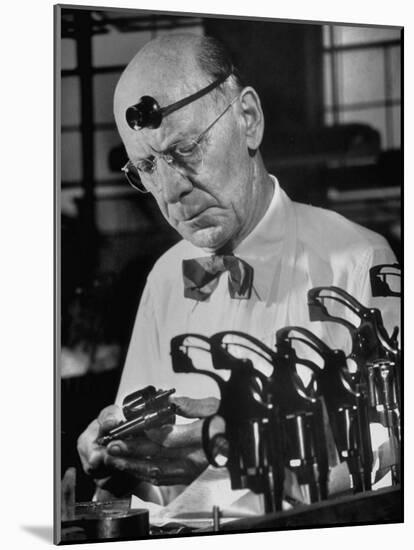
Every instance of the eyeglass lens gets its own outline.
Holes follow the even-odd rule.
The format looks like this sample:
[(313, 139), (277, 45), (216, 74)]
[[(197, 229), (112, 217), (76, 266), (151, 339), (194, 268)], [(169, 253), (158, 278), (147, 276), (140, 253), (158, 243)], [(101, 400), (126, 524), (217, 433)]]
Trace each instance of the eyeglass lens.
[(157, 164), (161, 159), (174, 168), (185, 171), (186, 175), (194, 174), (199, 170), (202, 163), (202, 151), (200, 145), (195, 141), (188, 141), (177, 144), (169, 153), (159, 154), (159, 156), (142, 160), (135, 164), (128, 162), (124, 170), (124, 172), (130, 184), (137, 190), (147, 192), (147, 188), (143, 181), (147, 181), (149, 185), (157, 188), (157, 178), (156, 176)]

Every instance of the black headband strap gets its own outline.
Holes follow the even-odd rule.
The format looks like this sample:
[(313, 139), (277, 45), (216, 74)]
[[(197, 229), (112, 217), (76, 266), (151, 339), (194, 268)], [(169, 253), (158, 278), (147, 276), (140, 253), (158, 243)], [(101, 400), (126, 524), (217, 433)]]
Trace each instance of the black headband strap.
[(161, 108), (161, 112), (163, 116), (166, 116), (177, 110), (198, 99), (207, 94), (214, 89), (220, 85), (229, 77), (231, 73), (228, 73), (211, 83), (207, 86), (196, 92), (168, 106)]
[(127, 109), (125, 114), (128, 125), (134, 130), (139, 130), (145, 128), (157, 129), (160, 126), (164, 117), (196, 100), (205, 95), (221, 84), (230, 76), (231, 71), (200, 90), (172, 104), (162, 108), (152, 96), (143, 96), (137, 104), (133, 105)]

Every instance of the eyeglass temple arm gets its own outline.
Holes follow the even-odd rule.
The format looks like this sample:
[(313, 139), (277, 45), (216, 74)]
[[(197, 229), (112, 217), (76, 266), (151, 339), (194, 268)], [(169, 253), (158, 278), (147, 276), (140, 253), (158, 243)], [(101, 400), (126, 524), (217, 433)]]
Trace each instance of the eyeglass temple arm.
[(230, 75), (232, 73), (228, 73), (223, 76), (217, 80), (205, 87), (191, 95), (184, 98), (168, 106), (161, 108), (161, 115), (166, 116), (177, 110), (198, 99), (207, 94), (215, 88), (222, 84)]
[(240, 96), (236, 96), (221, 114), (203, 131), (198, 137), (196, 141), (198, 144), (203, 138), (216, 123), (222, 118), (235, 102), (239, 97)]

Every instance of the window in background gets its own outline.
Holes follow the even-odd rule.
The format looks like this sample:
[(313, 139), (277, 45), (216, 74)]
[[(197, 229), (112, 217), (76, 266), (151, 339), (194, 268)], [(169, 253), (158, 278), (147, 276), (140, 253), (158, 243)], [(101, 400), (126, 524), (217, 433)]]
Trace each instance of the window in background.
[[(126, 232), (141, 229), (146, 223), (142, 216), (137, 215), (138, 201), (130, 201), (136, 194), (126, 183), (121, 171), (114, 172), (110, 165), (110, 153), (121, 143), (113, 117), (113, 94), (121, 72), (141, 46), (151, 39), (162, 34), (187, 31), (196, 34), (203, 34), (202, 18), (167, 15), (131, 15), (128, 11), (73, 10), (65, 8), (62, 12), (61, 69), (61, 144), (61, 209), (68, 216), (77, 216), (79, 207), (78, 201), (84, 197), (85, 177), (82, 172), (84, 149), (82, 133), (85, 128), (80, 116), (83, 100), (92, 114), (91, 128), (86, 131), (92, 134), (93, 154), (85, 161), (93, 164), (90, 171), (94, 196), (97, 200), (94, 207), (97, 226), (102, 233), (111, 234), (121, 231)], [(91, 64), (86, 77), (80, 72), (78, 50), (80, 38), (90, 41), (91, 53)], [(91, 99), (82, 98), (81, 77), (87, 78), (91, 87)], [(90, 19), (90, 26), (81, 26), (77, 17), (81, 12)], [(85, 45), (82, 41), (81, 54)]]
[(327, 125), (354, 123), (366, 124), (378, 131), (381, 137), (381, 150), (399, 149), (401, 144), (401, 28), (355, 27), (325, 25), (323, 35), (324, 57), (324, 120)]

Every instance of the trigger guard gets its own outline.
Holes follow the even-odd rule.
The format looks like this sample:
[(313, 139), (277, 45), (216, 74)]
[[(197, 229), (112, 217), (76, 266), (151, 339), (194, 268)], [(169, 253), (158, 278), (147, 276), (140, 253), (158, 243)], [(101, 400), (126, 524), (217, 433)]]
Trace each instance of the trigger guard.
[(218, 437), (222, 437), (226, 434), (221, 433), (215, 434), (211, 440), (209, 436), (209, 430), (211, 422), (216, 415), (213, 415), (204, 420), (202, 427), (202, 444), (203, 450), (210, 465), (219, 468), (223, 467), (223, 465), (218, 464), (215, 459), (212, 453), (212, 449), (214, 448), (214, 443)]

